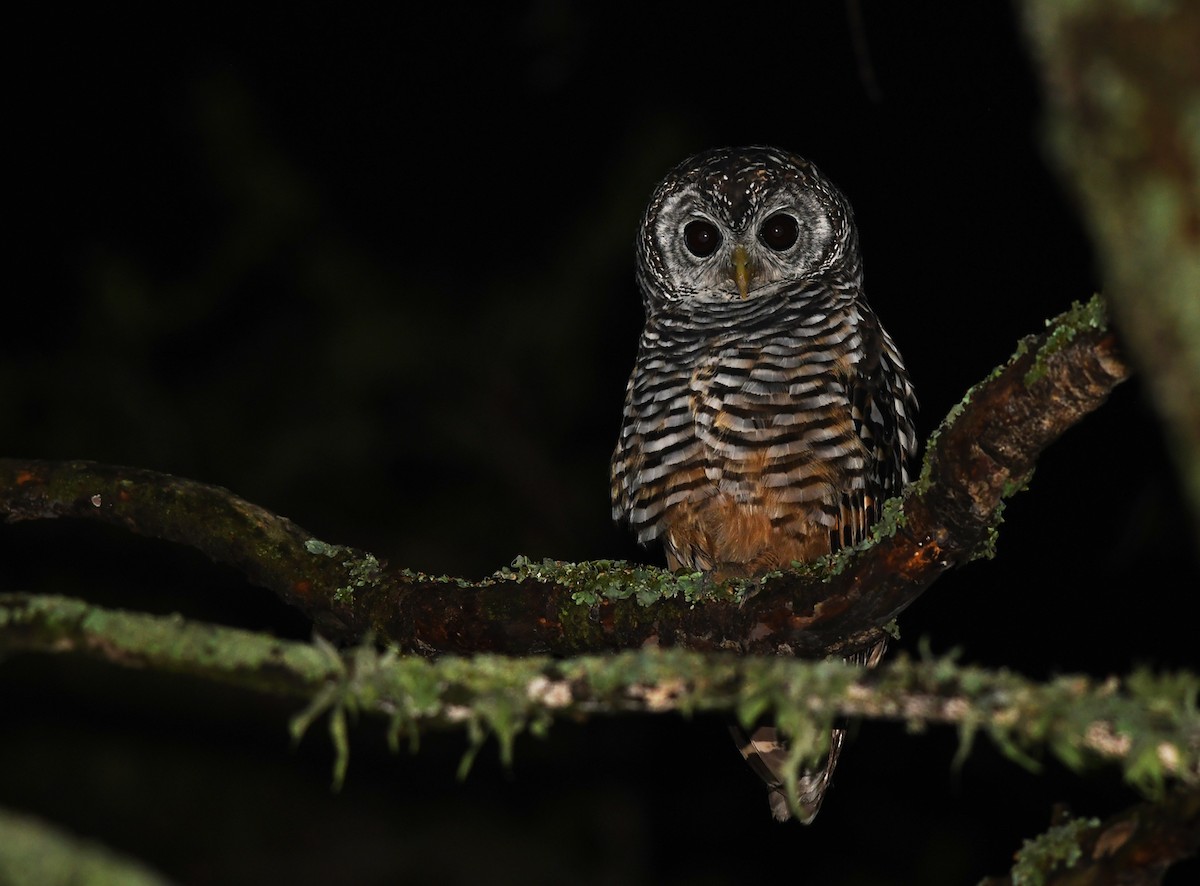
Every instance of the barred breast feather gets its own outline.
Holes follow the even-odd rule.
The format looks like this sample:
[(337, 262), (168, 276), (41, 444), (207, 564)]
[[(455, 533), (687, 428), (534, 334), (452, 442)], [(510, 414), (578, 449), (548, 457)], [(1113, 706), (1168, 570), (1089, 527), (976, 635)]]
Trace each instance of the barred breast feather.
[(698, 318), (694, 309), (682, 319), (663, 312), (647, 322), (627, 392), (622, 431), (612, 463), (614, 517), (627, 519), (642, 542), (662, 539), (671, 567), (742, 576), (816, 557), (863, 538), (885, 498), (898, 492), (907, 477), (906, 463), (915, 441), (912, 423), (913, 395), (897, 351), (867, 306), (823, 287), (811, 286), (787, 299), (726, 304), (709, 318)]

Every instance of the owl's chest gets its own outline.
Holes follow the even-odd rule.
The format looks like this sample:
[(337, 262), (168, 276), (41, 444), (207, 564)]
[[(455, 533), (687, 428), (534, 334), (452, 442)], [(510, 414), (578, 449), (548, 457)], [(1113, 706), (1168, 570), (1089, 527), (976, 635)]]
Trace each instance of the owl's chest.
[[(796, 335), (749, 336), (743, 329), (737, 338), (673, 342), (651, 335), (644, 342), (628, 393), (625, 424), (614, 462), (615, 501), (645, 541), (662, 536), (674, 563), (707, 570), (706, 562), (755, 562), (764, 552), (790, 559), (807, 559), (828, 551), (845, 497), (863, 485), (868, 455), (854, 422), (853, 387), (861, 357), (852, 346), (815, 346)], [(857, 337), (842, 336), (843, 345)]]
[(794, 499), (798, 495), (825, 497), (842, 484), (846, 466), (861, 459), (861, 443), (854, 432), (850, 387), (855, 369), (854, 353), (848, 349), (827, 350), (799, 347), (795, 341), (740, 341), (734, 342), (713, 341), (685, 352), (646, 360), (649, 369), (634, 387), (633, 405), (643, 407), (637, 421), (649, 471), (641, 477), (668, 486), (667, 498), (678, 499), (685, 488), (692, 499), (720, 494), (741, 505)]
[(769, 455), (784, 454), (773, 447), (786, 446), (793, 440), (804, 439), (815, 445), (851, 421), (851, 385), (856, 369), (856, 353), (846, 348), (826, 350), (799, 346), (793, 341), (778, 343), (741, 342), (702, 348), (677, 366), (671, 386), (676, 410), (684, 406), (693, 419), (698, 437), (731, 458), (744, 450), (767, 450)]
[(714, 564), (749, 563), (772, 569), (771, 563), (810, 559), (831, 550), (830, 537), (843, 493), (853, 486), (864, 459), (862, 444), (853, 427), (849, 380), (854, 366), (845, 354), (823, 362), (797, 353), (736, 347), (699, 354), (675, 377), (676, 414), (686, 413), (689, 441), (675, 467), (653, 482), (666, 506), (661, 522), (672, 561), (690, 568), (714, 569)]

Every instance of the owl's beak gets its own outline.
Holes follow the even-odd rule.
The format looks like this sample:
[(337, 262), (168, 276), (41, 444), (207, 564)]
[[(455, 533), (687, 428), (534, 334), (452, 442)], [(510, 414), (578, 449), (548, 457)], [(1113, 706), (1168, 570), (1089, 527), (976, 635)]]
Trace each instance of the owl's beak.
[(734, 248), (732, 253), (733, 275), (741, 297), (743, 300), (747, 298), (751, 273), (748, 263), (748, 257), (744, 246), (739, 245)]

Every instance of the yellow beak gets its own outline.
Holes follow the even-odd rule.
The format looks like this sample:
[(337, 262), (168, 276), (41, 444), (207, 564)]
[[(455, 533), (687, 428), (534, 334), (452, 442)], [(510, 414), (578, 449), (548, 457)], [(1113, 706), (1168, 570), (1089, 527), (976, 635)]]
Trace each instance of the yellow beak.
[(734, 279), (737, 285), (742, 300), (747, 299), (751, 274), (748, 265), (748, 257), (744, 246), (738, 245), (733, 250), (732, 258)]

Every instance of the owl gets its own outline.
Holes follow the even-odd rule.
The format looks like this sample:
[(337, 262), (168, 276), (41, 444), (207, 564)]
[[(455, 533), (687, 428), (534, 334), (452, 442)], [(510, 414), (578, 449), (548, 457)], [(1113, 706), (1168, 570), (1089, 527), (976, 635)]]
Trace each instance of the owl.
[[(645, 212), (637, 241), (637, 276), (646, 318), (625, 400), (622, 425), (610, 468), (614, 519), (627, 521), (642, 543), (662, 542), (671, 570), (700, 571), (718, 579), (752, 576), (831, 553), (863, 539), (887, 498), (901, 491), (915, 447), (915, 396), (899, 352), (865, 300), (857, 233), (849, 203), (832, 182), (807, 160), (767, 146), (707, 150), (682, 162), (656, 187)], [(734, 731), (745, 757), (767, 783), (771, 809), (778, 820), (791, 817), (784, 777), (787, 749), (771, 726), (761, 726), (749, 736)], [(801, 773), (795, 804), (810, 822), (820, 807), (845, 736), (837, 729), (823, 767)], [(872, 666), (883, 652), (881, 645), (857, 659)]]

